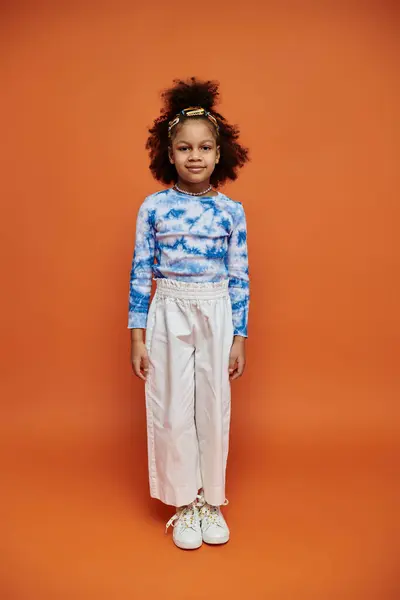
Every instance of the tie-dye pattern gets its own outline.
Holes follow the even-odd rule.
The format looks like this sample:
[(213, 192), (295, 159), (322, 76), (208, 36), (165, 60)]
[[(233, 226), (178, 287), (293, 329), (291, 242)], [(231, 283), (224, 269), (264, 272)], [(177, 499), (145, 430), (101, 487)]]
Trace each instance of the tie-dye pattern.
[(249, 280), (246, 219), (242, 204), (233, 200), (221, 193), (213, 197), (194, 197), (169, 189), (148, 196), (141, 205), (137, 218), (135, 247), (130, 277), (129, 317), (128, 328), (146, 328), (151, 290), (152, 278), (161, 277), (190, 282), (214, 282), (229, 278), (229, 291), (232, 307), (234, 334), (247, 337), (247, 330), (249, 303)]

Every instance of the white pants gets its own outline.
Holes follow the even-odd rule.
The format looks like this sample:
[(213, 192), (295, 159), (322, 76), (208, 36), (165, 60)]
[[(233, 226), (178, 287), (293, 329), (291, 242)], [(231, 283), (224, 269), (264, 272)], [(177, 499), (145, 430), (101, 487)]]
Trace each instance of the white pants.
[(221, 505), (225, 499), (225, 476), (229, 442), (230, 408), (229, 356), (233, 338), (232, 310), (227, 280), (215, 283), (189, 283), (160, 278), (156, 279), (157, 288), (149, 310), (146, 338), (146, 343), (150, 364), (146, 387), (146, 403), (150, 492), (152, 496), (169, 505), (180, 506), (191, 503), (195, 498), (199, 489), (203, 488), (206, 501), (213, 505)]

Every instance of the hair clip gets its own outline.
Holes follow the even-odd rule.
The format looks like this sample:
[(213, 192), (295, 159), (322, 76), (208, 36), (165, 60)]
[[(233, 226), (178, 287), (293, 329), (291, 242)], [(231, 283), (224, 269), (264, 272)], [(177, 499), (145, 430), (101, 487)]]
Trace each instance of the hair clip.
[(191, 107), (187, 108), (182, 111), (184, 115), (188, 117), (199, 116), (205, 115), (207, 112), (204, 108), (200, 107)]
[(207, 110), (202, 107), (190, 107), (183, 109), (169, 122), (168, 127), (168, 136), (171, 137), (171, 132), (173, 128), (180, 122), (181, 115), (186, 117), (205, 116), (212, 122), (216, 129), (217, 133), (219, 133), (219, 127), (217, 119)]

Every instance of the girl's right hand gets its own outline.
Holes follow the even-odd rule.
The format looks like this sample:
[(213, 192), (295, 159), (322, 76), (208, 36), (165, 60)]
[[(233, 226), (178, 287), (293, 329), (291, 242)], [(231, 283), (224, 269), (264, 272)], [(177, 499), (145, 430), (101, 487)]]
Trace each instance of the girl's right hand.
[(149, 360), (148, 355), (144, 341), (132, 340), (131, 351), (131, 357), (132, 367), (135, 375), (144, 381), (146, 381), (149, 368)]

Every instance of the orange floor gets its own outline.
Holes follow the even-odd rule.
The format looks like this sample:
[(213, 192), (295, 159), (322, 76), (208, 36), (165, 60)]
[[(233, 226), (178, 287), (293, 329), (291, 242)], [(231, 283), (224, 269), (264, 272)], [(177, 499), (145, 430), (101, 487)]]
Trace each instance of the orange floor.
[(233, 445), (230, 468), (235, 470), (234, 483), (228, 488), (230, 504), (225, 510), (232, 534), (230, 544), (217, 548), (203, 546), (199, 551), (187, 552), (175, 549), (170, 535), (164, 535), (164, 526), (171, 513), (169, 509), (148, 498), (145, 465), (138, 466), (128, 452), (116, 459), (117, 453), (93, 448), (56, 446), (53, 441), (48, 447), (27, 440), (24, 448), (3, 445), (3, 473), (5, 484), (2, 500), (2, 600), (127, 600), (132, 598), (175, 600), (234, 598), (285, 600), (396, 600), (400, 597), (396, 570), (398, 526), (393, 456), (388, 450), (373, 448), (304, 447), (270, 448), (269, 457), (257, 457), (256, 448), (252, 464), (244, 464)]

